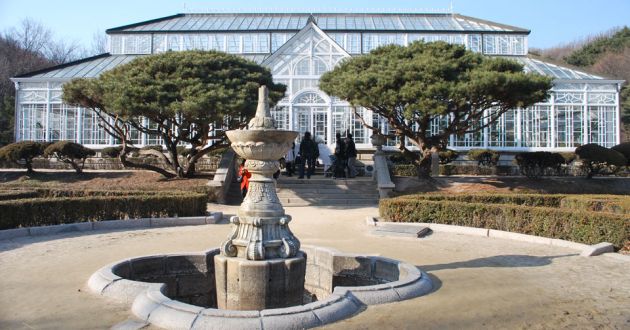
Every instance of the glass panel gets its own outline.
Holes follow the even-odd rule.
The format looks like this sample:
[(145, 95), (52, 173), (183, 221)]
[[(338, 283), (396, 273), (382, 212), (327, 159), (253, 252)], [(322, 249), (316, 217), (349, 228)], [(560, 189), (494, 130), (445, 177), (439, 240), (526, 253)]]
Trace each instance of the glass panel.
[(277, 106), (273, 108), (272, 107), (271, 112), (272, 116), (276, 123), (276, 127), (279, 129), (284, 130), (288, 130), (290, 129), (289, 122), (289, 108), (286, 106)]
[(547, 105), (538, 105), (525, 109), (522, 113), (521, 128), (522, 126), (522, 136), (523, 146), (528, 147), (552, 147), (548, 145), (550, 130), (550, 111), (551, 107)]
[(582, 144), (583, 139), (582, 134), (582, 114), (583, 106), (570, 106), (560, 105), (555, 107), (556, 117), (555, 121), (556, 125), (556, 135), (557, 147), (576, 147)]
[(45, 136), (46, 104), (22, 104), (20, 113), (18, 119), (18, 140), (45, 141)]
[[(490, 125), (488, 129), (489, 137), (489, 146), (500, 147), (515, 147), (516, 129), (516, 109), (510, 109), (505, 113), (494, 123)], [(495, 110), (489, 110), (492, 111), (497, 111)]]
[(229, 34), (227, 37), (227, 52), (230, 53), (241, 53), (241, 35)]
[(598, 144), (608, 148), (613, 147), (616, 143), (616, 126), (617, 122), (616, 118), (615, 107), (611, 106), (589, 106), (588, 108), (589, 132), (590, 138), (589, 142)]
[(211, 34), (209, 37), (209, 49), (221, 51), (226, 51), (225, 46), (226, 35), (216, 34)]
[(105, 132), (99, 125), (99, 119), (97, 115), (92, 111), (88, 109), (84, 109), (82, 117), (82, 129), (81, 144), (108, 144), (108, 136)]
[(483, 36), (484, 50), (484, 54), (503, 55), (527, 55), (526, 42), (526, 36), (518, 35), (489, 35), (487, 34)]

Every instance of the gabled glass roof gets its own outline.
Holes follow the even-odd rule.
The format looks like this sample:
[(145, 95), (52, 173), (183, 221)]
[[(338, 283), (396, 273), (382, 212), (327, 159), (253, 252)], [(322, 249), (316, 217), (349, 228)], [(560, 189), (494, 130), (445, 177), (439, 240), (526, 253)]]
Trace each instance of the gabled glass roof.
[(222, 14), (180, 14), (119, 27), (107, 30), (108, 33), (142, 32), (223, 31), (261, 31), (290, 30), (297, 31), (304, 27), (311, 16), (322, 30), (357, 31), (452, 31), (529, 33), (529, 30), (493, 22), (478, 19), (457, 14), (389, 14), (331, 13), (242, 13)]
[(63, 79), (84, 78), (95, 78), (104, 72), (112, 69), (119, 65), (127, 63), (137, 57), (139, 55), (110, 55), (107, 53), (64, 64), (41, 70), (18, 76), (15, 78), (59, 78)]
[(524, 70), (527, 72), (534, 72), (557, 79), (566, 79), (570, 80), (577, 79), (594, 79), (598, 80), (600, 79), (604, 80), (606, 78), (561, 66), (528, 57), (510, 57), (508, 58), (516, 60), (524, 65)]

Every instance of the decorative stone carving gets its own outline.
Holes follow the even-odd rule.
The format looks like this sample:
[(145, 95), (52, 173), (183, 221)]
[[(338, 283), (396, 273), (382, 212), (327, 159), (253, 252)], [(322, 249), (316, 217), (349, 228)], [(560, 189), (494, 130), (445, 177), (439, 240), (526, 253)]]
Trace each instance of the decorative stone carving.
[(299, 240), (293, 235), (288, 226), (291, 218), (286, 215), (277, 195), (272, 175), (279, 169), (278, 159), (284, 156), (291, 146), (291, 142), (297, 137), (298, 132), (277, 130), (269, 110), (267, 88), (264, 86), (259, 89), (259, 100), (256, 115), (250, 122), (247, 130), (234, 130), (226, 132), (234, 151), (246, 160), (245, 167), (252, 175), (248, 192), (238, 212), (238, 216), (231, 218), (233, 230), (221, 247), (221, 255), (228, 257), (236, 257), (251, 260), (262, 260), (278, 258), (291, 258), (297, 255), (300, 247)]

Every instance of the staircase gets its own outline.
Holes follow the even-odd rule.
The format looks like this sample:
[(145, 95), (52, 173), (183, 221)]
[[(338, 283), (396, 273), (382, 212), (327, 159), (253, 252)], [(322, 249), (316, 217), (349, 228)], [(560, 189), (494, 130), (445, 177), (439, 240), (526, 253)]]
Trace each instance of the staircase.
[(358, 177), (350, 179), (337, 179), (327, 178), (322, 175), (317, 174), (308, 179), (298, 179), (294, 177), (281, 176), (277, 182), (277, 193), (281, 203), (285, 206), (341, 206), (345, 205), (350, 206), (378, 206), (378, 192), (376, 186), (371, 177)]

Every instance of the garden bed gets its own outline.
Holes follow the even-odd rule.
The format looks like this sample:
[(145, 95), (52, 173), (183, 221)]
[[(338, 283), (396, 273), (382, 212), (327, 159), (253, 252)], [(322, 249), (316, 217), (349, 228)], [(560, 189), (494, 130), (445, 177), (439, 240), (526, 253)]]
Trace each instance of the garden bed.
[(627, 248), (630, 243), (630, 196), (598, 196), (526, 195), (513, 194), (497, 195), (477, 195), (473, 194), (455, 195), (427, 194), (423, 195), (408, 195), (379, 201), (380, 216), (389, 221), (400, 222), (416, 222), (437, 223), (508, 231), (512, 232), (568, 240), (588, 244), (607, 242), (614, 244), (617, 249)]

